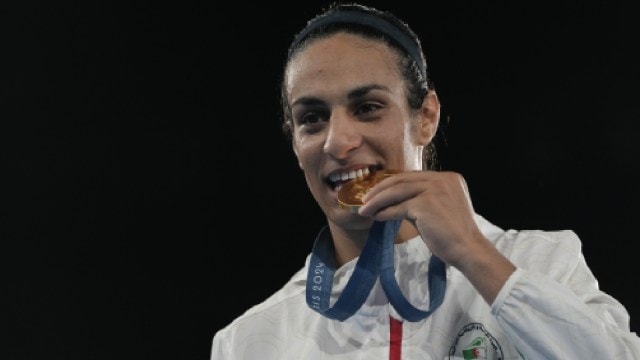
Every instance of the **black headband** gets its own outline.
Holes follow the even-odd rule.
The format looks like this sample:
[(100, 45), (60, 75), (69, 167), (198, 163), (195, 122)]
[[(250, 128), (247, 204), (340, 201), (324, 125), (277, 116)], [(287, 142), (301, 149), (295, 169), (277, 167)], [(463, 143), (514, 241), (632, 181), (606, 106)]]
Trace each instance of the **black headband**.
[(378, 16), (357, 11), (342, 11), (332, 13), (320, 18), (312, 20), (306, 26), (295, 38), (290, 47), (291, 50), (295, 49), (304, 38), (310, 33), (320, 27), (335, 23), (356, 24), (367, 26), (383, 33), (400, 45), (407, 53), (418, 65), (424, 77), (426, 78), (426, 71), (421, 52), (415, 41), (396, 26), (390, 22)]

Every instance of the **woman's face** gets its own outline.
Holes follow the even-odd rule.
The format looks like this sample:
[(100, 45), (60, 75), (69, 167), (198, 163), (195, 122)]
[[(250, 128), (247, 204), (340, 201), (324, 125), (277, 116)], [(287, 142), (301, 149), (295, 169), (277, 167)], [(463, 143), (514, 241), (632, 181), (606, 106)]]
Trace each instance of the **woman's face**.
[(414, 114), (408, 106), (405, 85), (397, 64), (398, 60), (396, 53), (384, 43), (344, 33), (339, 33), (326, 38), (316, 40), (294, 57), (286, 70), (285, 84), (294, 123), (292, 145), (310, 191), (330, 221), (354, 229), (364, 229), (370, 225), (370, 221), (339, 207), (337, 200), (337, 190), (346, 179), (355, 177), (359, 171), (370, 171), (379, 169), (420, 170), (422, 165), (422, 149), (431, 139), (437, 125), (437, 119), (426, 137), (422, 111)]

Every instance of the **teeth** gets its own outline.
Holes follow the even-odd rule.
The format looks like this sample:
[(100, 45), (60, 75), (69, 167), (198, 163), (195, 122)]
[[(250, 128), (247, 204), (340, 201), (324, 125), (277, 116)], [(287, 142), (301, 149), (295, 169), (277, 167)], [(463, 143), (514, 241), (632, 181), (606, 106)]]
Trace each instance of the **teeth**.
[(335, 182), (340, 181), (344, 181), (368, 175), (370, 172), (368, 168), (363, 168), (356, 170), (352, 170), (348, 172), (344, 172), (339, 174), (334, 174), (330, 176), (330, 181)]

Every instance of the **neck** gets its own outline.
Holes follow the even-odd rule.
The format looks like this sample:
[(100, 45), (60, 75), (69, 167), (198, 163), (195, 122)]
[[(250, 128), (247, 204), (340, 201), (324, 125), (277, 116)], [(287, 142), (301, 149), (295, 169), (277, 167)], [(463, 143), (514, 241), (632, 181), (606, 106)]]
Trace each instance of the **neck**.
[[(359, 256), (368, 237), (370, 227), (363, 229), (352, 230), (341, 227), (334, 223), (329, 222), (329, 226), (335, 250), (336, 264), (338, 268)], [(419, 235), (417, 229), (409, 222), (405, 220), (401, 224), (395, 239), (396, 244), (405, 242)]]

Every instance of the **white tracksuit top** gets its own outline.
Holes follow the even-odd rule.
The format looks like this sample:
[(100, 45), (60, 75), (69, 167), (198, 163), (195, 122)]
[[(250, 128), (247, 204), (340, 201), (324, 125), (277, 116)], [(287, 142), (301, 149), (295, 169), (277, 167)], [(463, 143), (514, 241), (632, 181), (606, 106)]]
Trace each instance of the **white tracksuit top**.
[[(342, 322), (327, 318), (307, 306), (305, 288), (309, 256), (304, 267), (298, 272), (278, 291), (263, 302), (253, 307), (214, 335), (210, 360), (260, 360), (391, 359), (529, 359), (593, 359), (606, 360), (640, 359), (640, 337), (629, 330), (629, 314), (622, 304), (598, 288), (598, 282), (585, 262), (581, 249), (581, 242), (573, 231), (503, 230), (477, 215), (476, 220), (483, 234), (518, 267), (500, 291), (493, 304), (488, 305), (466, 278), (453, 267), (447, 267), (447, 287), (443, 303), (429, 318), (416, 322), (403, 321), (388, 302), (379, 281), (374, 287), (364, 305), (351, 317)], [(395, 245), (394, 261), (398, 283), (406, 298), (416, 307), (427, 310), (429, 306), (428, 284), (426, 275), (430, 251), (419, 236), (404, 243)], [(334, 276), (331, 303), (336, 300), (354, 269), (357, 258), (337, 269)]]

